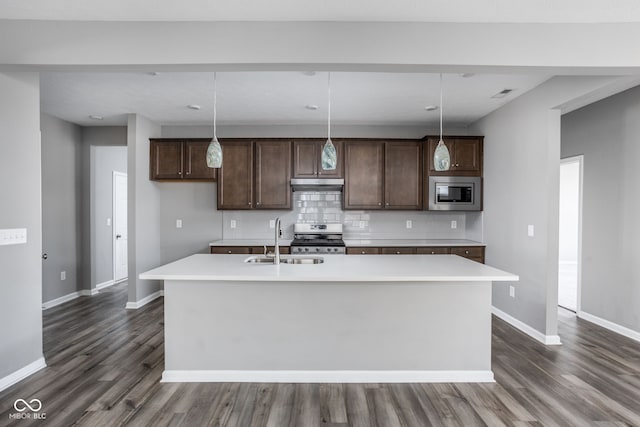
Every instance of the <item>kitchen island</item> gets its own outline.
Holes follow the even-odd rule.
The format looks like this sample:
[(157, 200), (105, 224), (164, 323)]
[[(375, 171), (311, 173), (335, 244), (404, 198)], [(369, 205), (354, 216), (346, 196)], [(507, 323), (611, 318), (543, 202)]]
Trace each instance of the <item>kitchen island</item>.
[(358, 255), (326, 255), (322, 264), (302, 265), (283, 264), (277, 265), (244, 263), (248, 255), (194, 255), (141, 274), (140, 279), (165, 280), (165, 382), (452, 382), (493, 382), (491, 367), (491, 286), (494, 281), (518, 281), (518, 276), (453, 255), (366, 256)]

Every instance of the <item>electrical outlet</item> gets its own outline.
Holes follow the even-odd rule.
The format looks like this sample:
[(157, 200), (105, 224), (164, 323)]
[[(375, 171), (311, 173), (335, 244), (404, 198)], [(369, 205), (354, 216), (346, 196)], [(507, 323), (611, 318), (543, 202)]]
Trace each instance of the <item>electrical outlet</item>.
[(237, 224), (236, 220), (230, 220), (230, 228), (235, 229), (237, 225)]
[(181, 229), (183, 224), (181, 219), (177, 219), (176, 222), (176, 228), (180, 229), (180, 227)]
[(60, 278), (62, 281), (66, 280), (66, 271), (61, 271)]
[(359, 228), (364, 229), (365, 227), (365, 221), (359, 221)]
[(527, 229), (528, 237), (534, 237), (534, 225), (528, 225), (528, 231)]
[(515, 287), (512, 285), (510, 285), (509, 288), (509, 295), (511, 298), (515, 298)]
[(407, 229), (411, 229), (412, 227), (412, 220), (406, 220), (406, 227)]
[(275, 220), (269, 220), (269, 228), (271, 229), (275, 229)]
[(111, 218), (107, 218), (106, 221), (106, 226), (110, 227), (112, 223), (112, 222)]
[(457, 229), (457, 222), (456, 220), (452, 220), (451, 223), (451, 229)]

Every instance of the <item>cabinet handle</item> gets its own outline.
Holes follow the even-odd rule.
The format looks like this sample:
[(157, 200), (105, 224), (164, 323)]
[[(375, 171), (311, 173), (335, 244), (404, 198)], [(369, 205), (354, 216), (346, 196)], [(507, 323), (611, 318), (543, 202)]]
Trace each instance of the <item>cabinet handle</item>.
[(469, 252), (468, 250), (467, 250), (465, 250), (465, 254), (467, 254), (468, 256)]
[(260, 202), (257, 202), (256, 205), (260, 205)]
[(387, 206), (389, 206), (389, 202), (388, 202), (384, 204)]
[(180, 171), (179, 170), (178, 175), (182, 175), (182, 172)]
[(431, 254), (435, 254), (435, 251), (431, 251)]
[(379, 202), (378, 205), (381, 206), (382, 204), (383, 203)]
[(190, 172), (186, 172), (186, 175), (190, 175)]
[(400, 251), (396, 251), (396, 254), (400, 254)]
[(232, 254), (232, 250), (230, 250), (229, 249), (228, 254)]
[(251, 204), (251, 202), (248, 202), (249, 207)]
[(366, 252), (364, 251), (360, 252), (363, 254), (366, 254)]

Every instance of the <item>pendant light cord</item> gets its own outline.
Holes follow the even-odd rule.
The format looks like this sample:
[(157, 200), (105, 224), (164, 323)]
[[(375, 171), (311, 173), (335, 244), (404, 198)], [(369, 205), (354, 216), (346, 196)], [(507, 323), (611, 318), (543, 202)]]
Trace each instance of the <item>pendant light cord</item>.
[(332, 73), (328, 72), (328, 139), (330, 142), (331, 138), (331, 74)]
[(440, 124), (440, 141), (442, 141), (443, 131), (443, 105), (442, 107), (443, 99), (442, 78), (442, 73), (440, 73)]
[(213, 117), (213, 133), (214, 141), (217, 140), (216, 124), (217, 120), (217, 83), (216, 78), (218, 73), (214, 72), (214, 96)]

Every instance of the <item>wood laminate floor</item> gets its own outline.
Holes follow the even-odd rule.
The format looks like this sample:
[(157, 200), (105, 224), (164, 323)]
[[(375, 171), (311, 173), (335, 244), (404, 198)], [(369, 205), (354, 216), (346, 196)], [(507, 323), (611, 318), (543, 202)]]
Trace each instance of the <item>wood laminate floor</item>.
[[(564, 344), (555, 348), (541, 345), (497, 318), (493, 318), (493, 366), (496, 384), (283, 384), (234, 383), (163, 384), (159, 382), (163, 368), (163, 302), (161, 298), (138, 310), (125, 310), (126, 284), (106, 289), (95, 297), (83, 297), (44, 312), (44, 348), (48, 367), (25, 380), (0, 393), (0, 425), (95, 426), (275, 426), (319, 426), (332, 427), (355, 426), (600, 426), (640, 426), (640, 344), (562, 312), (560, 316), (560, 334)], [(42, 400), (46, 421), (8, 420), (17, 398)]]

